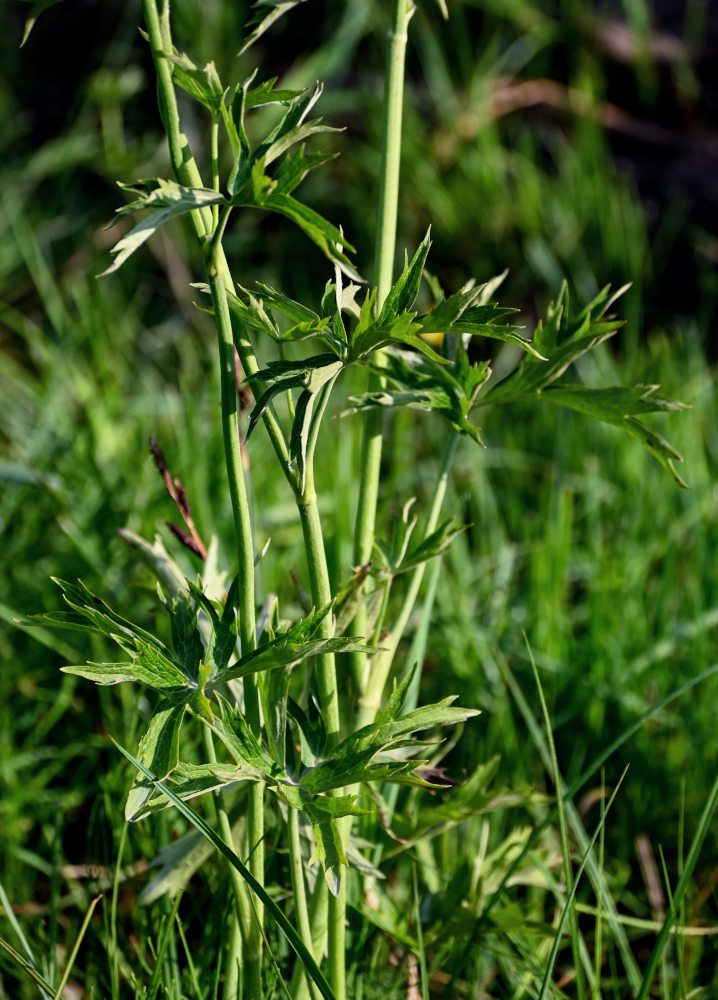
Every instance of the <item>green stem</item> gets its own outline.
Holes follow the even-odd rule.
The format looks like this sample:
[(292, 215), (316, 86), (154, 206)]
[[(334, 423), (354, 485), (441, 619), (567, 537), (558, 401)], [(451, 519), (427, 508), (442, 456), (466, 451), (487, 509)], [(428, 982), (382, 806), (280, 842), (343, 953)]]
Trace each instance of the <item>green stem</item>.
[[(312, 933), (313, 953), (317, 961), (323, 954), (326, 946), (328, 913), (328, 900), (329, 894), (326, 889), (326, 885), (320, 873), (317, 879), (312, 895), (309, 912), (309, 920)], [(294, 1000), (307, 1000), (309, 993), (308, 979), (301, 964), (297, 963), (295, 967), (290, 985), (290, 993)]]
[[(316, 607), (322, 607), (333, 600), (314, 483), (313, 456), (308, 448), (304, 488), (296, 497), (303, 531), (312, 601)], [(346, 1000), (345, 961), (346, 884), (344, 870), (340, 869), (338, 895), (329, 897), (328, 977), (337, 1000)], [(340, 714), (334, 654), (320, 654), (315, 660), (315, 675), (322, 717), (326, 728), (328, 751), (339, 742), (340, 728)], [(320, 625), (319, 636), (330, 638), (334, 632), (333, 615), (327, 615)], [(318, 889), (320, 893), (327, 889)]]
[[(218, 145), (219, 129), (219, 123), (216, 117), (212, 118), (210, 136), (211, 150), (212, 178), (212, 186), (215, 191), (220, 192), (219, 165)], [(213, 232), (217, 229), (219, 218), (219, 205), (212, 205), (212, 212)]]
[[(233, 337), (225, 284), (221, 271), (222, 263), (220, 255), (221, 237), (230, 212), (227, 208), (211, 241), (207, 272), (217, 329), (220, 369), (222, 426), (226, 464), (235, 531), (238, 569), (239, 632), (243, 655), (256, 648), (256, 613), (253, 541), (251, 519), (243, 466), (239, 432), (239, 405), (236, 390)], [(263, 785), (257, 781), (250, 790), (248, 816), (249, 866), (254, 876), (263, 884), (264, 858)], [(256, 736), (262, 734), (257, 680), (251, 675), (244, 679), (245, 713), (249, 725)], [(252, 925), (252, 941), (246, 944), (251, 955), (250, 944), (256, 949), (256, 954), (261, 953), (261, 938), (262, 906), (257, 902), (258, 926)]]
[[(404, 72), (408, 25), (412, 6), (405, 0), (394, 0), (387, 56), (382, 133), (381, 168), (379, 191), (379, 207), (375, 251), (375, 283), (377, 287), (377, 310), (381, 307), (391, 288), (396, 242), (402, 127)], [(372, 559), (382, 451), (382, 411), (378, 408), (367, 411), (364, 423), (361, 463), (361, 478), (358, 503), (353, 559), (355, 566), (363, 566)], [(356, 684), (361, 683), (366, 671), (366, 653), (354, 653), (350, 659)], [(362, 605), (354, 621), (351, 634), (365, 637), (367, 628), (366, 608)], [(369, 388), (373, 391), (381, 387), (381, 378), (372, 375)], [(382, 363), (380, 352), (376, 357), (378, 365)]]
[[(172, 69), (164, 53), (172, 51), (169, 17), (169, 1), (164, 0), (161, 18), (158, 14), (156, 0), (143, 0), (143, 9), (157, 76), (159, 110), (168, 141), (173, 172), (179, 183), (189, 187), (203, 187), (202, 179), (181, 125), (172, 79)], [(282, 430), (270, 406), (264, 413), (264, 423), (275, 451), (288, 478), (288, 451)], [(244, 373), (250, 384), (259, 367), (252, 345), (243, 327), (237, 324), (237, 347)], [(208, 236), (214, 232), (213, 213), (209, 207), (191, 211), (190, 216), (198, 239), (203, 244)], [(229, 292), (234, 292), (231, 274), (222, 249), (218, 246), (218, 269)]]
[[(293, 897), (298, 930), (307, 948), (316, 960), (317, 955), (314, 949), (312, 932), (306, 894), (299, 830), (299, 812), (289, 806), (288, 816), (290, 869)], [(321, 996), (314, 982), (310, 980), (309, 987), (313, 1000), (321, 1000)], [(296, 997), (296, 991), (292, 989), (292, 994)]]
[[(246, 885), (234, 867), (228, 866), (236, 905), (236, 920), (242, 933), (240, 939), (232, 931), (228, 936), (229, 942), (225, 964), (225, 983), (227, 1000), (235, 1000), (238, 995), (237, 989), (229, 984), (237, 983), (237, 970), (241, 962), (241, 941), (248, 942), (252, 936), (252, 928), (257, 925), (254, 919)], [(261, 998), (261, 963), (251, 961), (248, 954), (244, 969), (244, 976), (247, 995), (252, 997)], [(230, 821), (224, 806), (220, 792), (213, 792), (213, 799), (221, 836), (228, 847), (235, 851)], [(211, 731), (207, 725), (202, 725), (204, 748), (208, 763), (213, 764), (217, 762)]]
[[(373, 721), (381, 705), (381, 700), (391, 666), (399, 644), (413, 610), (424, 575), (426, 563), (422, 563), (413, 571), (400, 613), (394, 626), (386, 637), (382, 638), (382, 651), (374, 655), (371, 665), (371, 671), (365, 677), (365, 682), (360, 695), (357, 729)], [(447, 487), (450, 469), (458, 443), (459, 435), (454, 433), (445, 452), (431, 507), (425, 528), (425, 534), (428, 535), (436, 529)]]
[[(143, 10), (157, 76), (159, 110), (168, 141), (172, 168), (180, 184), (190, 187), (203, 187), (202, 181), (187, 139), (182, 129), (172, 79), (172, 70), (165, 53), (172, 50), (169, 22), (169, 0), (163, 0), (162, 15), (158, 14), (156, 0), (143, 0)], [(193, 210), (190, 214), (197, 235), (201, 240), (212, 231), (212, 213), (209, 207)]]

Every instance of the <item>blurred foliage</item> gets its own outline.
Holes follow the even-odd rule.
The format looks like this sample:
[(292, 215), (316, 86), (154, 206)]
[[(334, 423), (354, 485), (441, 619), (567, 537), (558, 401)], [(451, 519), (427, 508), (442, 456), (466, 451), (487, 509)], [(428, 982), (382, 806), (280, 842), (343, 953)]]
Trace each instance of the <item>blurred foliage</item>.
[[(529, 637), (550, 698), (560, 759), (568, 780), (646, 707), (715, 661), (718, 594), (716, 475), (718, 424), (711, 331), (718, 299), (717, 24), (716, 3), (610, 3), (451, 2), (448, 22), (434, 3), (420, 3), (411, 30), (399, 245), (414, 248), (431, 222), (434, 242), (428, 267), (448, 289), (510, 269), (500, 301), (522, 307), (528, 329), (566, 276), (574, 303), (584, 303), (606, 283), (634, 282), (622, 308), (627, 329), (580, 372), (585, 380), (659, 382), (694, 407), (674, 429), (691, 492), (678, 491), (640, 449), (613, 430), (527, 408), (493, 430), (485, 453), (461, 447), (452, 503), (470, 526), (444, 558), (447, 583), (439, 588), (425, 677), (428, 697), (443, 696), (447, 671), (459, 682), (462, 704), (481, 706), (485, 719), (451, 762), (457, 774), (499, 752), (501, 781), (512, 788), (547, 784), (506, 685), (507, 664), (535, 702), (521, 631)], [(129, 742), (149, 705), (80, 684), (57, 668), (84, 656), (67, 637), (18, 630), (12, 619), (59, 604), (49, 575), (78, 578), (150, 619), (156, 602), (147, 576), (115, 534), (123, 526), (150, 538), (158, 527), (190, 575), (197, 570), (162, 525), (175, 514), (145, 445), (153, 433), (187, 490), (201, 535), (229, 539), (211, 324), (194, 305), (195, 249), (179, 223), (151, 242), (116, 275), (97, 283), (115, 236), (102, 230), (123, 198), (115, 183), (163, 173), (167, 152), (160, 138), (149, 55), (137, 29), (140, 5), (112, 0), (68, 0), (43, 12), (22, 51), (18, 49), (28, 5), (3, 0), (0, 45), (0, 532), (3, 570), (0, 580), (0, 838), (0, 879), (41, 950), (58, 939), (65, 955), (95, 888), (116, 863), (127, 775), (105, 735)], [(198, 63), (215, 58), (222, 78), (235, 83), (257, 65), (289, 86), (325, 82), (319, 113), (346, 131), (316, 141), (316, 148), (342, 154), (303, 188), (305, 201), (345, 228), (365, 276), (371, 273), (381, 111), (383, 5), (376, 0), (300, 4), (241, 59), (246, 3), (175, 2), (176, 37)], [(645, 832), (664, 847), (671, 878), (679, 867), (680, 827), (693, 828), (715, 768), (715, 678), (642, 731), (609, 768), (610, 783), (631, 760), (628, 780), (605, 833), (614, 891), (631, 914), (651, 916), (632, 842)], [(225, 241), (243, 285), (258, 280), (315, 303), (328, 276), (326, 262), (287, 226), (245, 212)], [(260, 536), (271, 539), (274, 570), (260, 566), (263, 589), (297, 600), (289, 571), (304, 572), (289, 498), (256, 457), (250, 469)], [(383, 505), (399, 511), (421, 466), (431, 484), (442, 430), (405, 413), (389, 425)], [(340, 580), (349, 567), (352, 500), (345, 488), (359, 450), (355, 422), (342, 422), (343, 447), (329, 444), (323, 487), (332, 573)], [(436, 842), (436, 900), (445, 904), (484, 828), (477, 822), (466, 835)], [(94, 927), (77, 975), (114, 996), (108, 896), (103, 927)], [(128, 925), (150, 840), (141, 823), (128, 835), (118, 913)], [(407, 988), (382, 935), (374, 935), (372, 960), (381, 989)], [(691, 916), (716, 923), (710, 838)], [(204, 874), (198, 896), (182, 903), (199, 954), (217, 929), (203, 926), (201, 897), (212, 876)], [(446, 943), (445, 974), (475, 982), (492, 973), (480, 956), (463, 961)], [(691, 946), (695, 982), (711, 988), (717, 951), (708, 937)], [(159, 905), (131, 917), (157, 935), (167, 914)], [(492, 849), (512, 832), (509, 815), (491, 819)], [(193, 148), (206, 146), (206, 122), (191, 116)], [(367, 931), (357, 912), (352, 915), (358, 965)], [(494, 358), (497, 372), (516, 364), (511, 348)], [(122, 953), (134, 956), (130, 930), (123, 929)]]

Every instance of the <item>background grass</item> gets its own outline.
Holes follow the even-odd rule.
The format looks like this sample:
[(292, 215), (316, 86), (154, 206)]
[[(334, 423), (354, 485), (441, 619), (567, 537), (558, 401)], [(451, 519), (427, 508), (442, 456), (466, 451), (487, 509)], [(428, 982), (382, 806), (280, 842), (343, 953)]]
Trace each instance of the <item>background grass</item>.
[[(421, 4), (412, 25), (398, 245), (413, 249), (430, 222), (434, 243), (428, 265), (449, 290), (510, 268), (500, 300), (522, 308), (529, 328), (566, 277), (576, 306), (606, 283), (634, 282), (619, 307), (627, 328), (580, 371), (593, 383), (658, 382), (693, 408), (669, 423), (691, 491), (680, 491), (635, 443), (609, 429), (539, 408), (485, 413), (484, 453), (462, 441), (449, 503), (470, 526), (446, 556), (425, 655), (425, 698), (454, 693), (484, 711), (448, 758), (455, 778), (500, 754), (495, 793), (554, 791), (507, 681), (513, 676), (536, 716), (539, 710), (524, 634), (536, 660), (550, 709), (560, 768), (568, 783), (644, 710), (716, 661), (718, 586), (715, 468), (718, 444), (712, 329), (718, 295), (718, 201), (715, 177), (715, 6), (630, 3), (607, 8), (519, 1), (454, 4), (447, 24), (433, 4)], [(99, 690), (57, 669), (94, 653), (68, 633), (25, 632), (12, 619), (60, 605), (50, 575), (82, 580), (120, 607), (153, 622), (155, 602), (149, 579), (115, 533), (123, 526), (151, 538), (158, 527), (189, 573), (197, 572), (162, 525), (175, 514), (147, 451), (153, 433), (190, 496), (200, 533), (230, 542), (211, 325), (192, 304), (197, 268), (192, 243), (180, 225), (155, 238), (115, 276), (96, 282), (114, 235), (101, 230), (122, 198), (114, 184), (166, 170), (138, 5), (82, 0), (48, 9), (20, 52), (24, 5), (3, 3), (0, 199), (0, 540), (0, 658), (0, 879), (42, 972), (55, 982), (95, 891), (105, 892), (77, 959), (66, 997), (144, 995), (164, 933), (173, 927), (159, 970), (171, 996), (179, 996), (179, 966), (186, 997), (212, 997), (222, 910), (205, 920), (207, 892), (217, 893), (217, 869), (205, 864), (178, 906), (190, 961), (165, 899), (143, 909), (134, 905), (157, 847), (185, 828), (171, 816), (124, 831), (120, 813), (130, 775), (106, 735), (129, 745), (148, 706), (125, 687)], [(325, 80), (320, 112), (347, 130), (318, 144), (342, 155), (306, 183), (304, 199), (345, 228), (370, 274), (378, 152), (383, 23), (380, 3), (324, 4), (312, 2), (291, 13), (245, 58), (237, 60), (247, 14), (242, 4), (176, 4), (176, 38), (198, 62), (214, 58), (223, 78), (241, 79), (257, 64), (292, 86)], [(482, 904), (497, 887), (514, 838), (541, 821), (549, 805), (537, 793), (519, 808), (497, 808), (415, 848), (432, 995), (534, 997), (530, 976), (547, 955), (559, 845), (549, 827), (492, 926), (476, 929)], [(673, 886), (715, 775), (718, 681), (713, 677), (647, 724), (606, 766), (608, 786), (631, 764), (605, 828), (605, 876), (621, 913), (651, 920), (667, 907), (638, 858), (649, 844), (660, 888), (660, 847)], [(405, 995), (416, 920), (408, 867), (376, 912), (355, 895), (350, 921), (358, 996)], [(241, 281), (262, 280), (315, 302), (327, 277), (325, 263), (288, 227), (246, 213), (226, 241)], [(289, 569), (304, 571), (291, 502), (256, 440), (251, 473), (259, 537), (273, 541), (260, 573), (262, 590), (278, 592), (286, 614), (297, 604)], [(435, 424), (403, 414), (390, 426), (381, 507), (391, 515), (415, 492), (424, 510), (445, 438)], [(334, 581), (346, 576), (350, 561), (351, 479), (359, 444), (355, 422), (336, 423), (321, 486)], [(664, 961), (654, 995), (673, 998), (701, 986), (709, 998), (718, 984), (715, 937), (690, 938)], [(694, 926), (716, 925), (716, 832), (710, 830), (681, 917)], [(604, 997), (634, 995), (610, 943), (603, 957)], [(25, 997), (37, 992), (0, 951), (0, 996)], [(656, 934), (646, 928), (628, 931), (635, 961), (644, 968)], [(580, 804), (589, 832), (598, 823), (598, 776)], [(284, 884), (286, 859), (275, 854), (269, 881)], [(192, 146), (202, 148), (204, 123), (195, 120)], [(20, 947), (5, 913), (0, 934)], [(581, 929), (593, 942), (594, 918), (583, 915)], [(495, 357), (498, 371), (515, 361), (508, 350)], [(123, 879), (111, 890), (116, 863)]]

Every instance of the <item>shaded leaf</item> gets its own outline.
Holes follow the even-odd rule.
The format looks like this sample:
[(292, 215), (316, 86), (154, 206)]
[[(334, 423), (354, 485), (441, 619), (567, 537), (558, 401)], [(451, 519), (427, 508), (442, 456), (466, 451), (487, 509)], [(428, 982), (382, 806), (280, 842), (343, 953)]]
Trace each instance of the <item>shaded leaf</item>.
[[(248, 26), (256, 25), (249, 37), (240, 50), (238, 55), (242, 55), (252, 45), (279, 19), (304, 0), (268, 0), (255, 4), (255, 13)], [(269, 13), (262, 13), (262, 8), (271, 7)]]
[(25, 21), (22, 39), (20, 45), (21, 49), (25, 44), (40, 14), (51, 7), (60, 2), (60, 0), (35, 0), (31, 10)]

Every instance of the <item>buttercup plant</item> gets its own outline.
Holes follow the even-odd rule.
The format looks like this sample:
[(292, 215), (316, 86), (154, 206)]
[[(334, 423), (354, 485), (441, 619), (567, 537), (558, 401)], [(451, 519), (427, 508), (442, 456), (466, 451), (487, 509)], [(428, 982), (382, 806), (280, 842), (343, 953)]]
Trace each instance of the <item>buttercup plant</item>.
[[(370, 842), (377, 802), (384, 822), (390, 822), (400, 786), (435, 789), (437, 776), (425, 755), (442, 730), (478, 716), (477, 707), (456, 707), (453, 697), (418, 708), (421, 650), (409, 669), (391, 676), (429, 561), (438, 560), (461, 526), (441, 512), (454, 453), (461, 438), (483, 445), (475, 413), (519, 402), (548, 402), (615, 425), (644, 443), (679, 483), (676, 450), (641, 418), (648, 412), (678, 410), (681, 404), (657, 398), (655, 386), (590, 388), (566, 374), (574, 361), (614, 334), (622, 324), (609, 314), (616, 297), (607, 288), (576, 315), (571, 315), (565, 286), (529, 340), (512, 321), (517, 311), (494, 302), (501, 277), (445, 294), (425, 273), (430, 234), (394, 276), (405, 50), (413, 5), (395, 0), (387, 20), (387, 61), (374, 277), (364, 282), (365, 262), (356, 262), (350, 236), (296, 197), (300, 182), (329, 158), (304, 144), (332, 128), (311, 115), (322, 89), (287, 90), (257, 71), (235, 87), (225, 87), (212, 62), (202, 68), (172, 44), (169, 0), (143, 0), (145, 31), (156, 69), (159, 109), (169, 145), (172, 176), (134, 182), (117, 220), (148, 212), (115, 244), (106, 274), (114, 272), (170, 219), (186, 215), (202, 248), (205, 272), (197, 277), (198, 304), (214, 316), (220, 369), (222, 430), (235, 539), (226, 574), (218, 569), (217, 543), (200, 544), (190, 517), (184, 539), (204, 563), (196, 580), (188, 580), (160, 542), (123, 534), (156, 575), (159, 598), (170, 620), (171, 644), (119, 615), (81, 583), (59, 582), (68, 610), (37, 616), (34, 621), (102, 634), (121, 647), (123, 662), (92, 662), (63, 668), (101, 685), (134, 682), (154, 692), (158, 701), (137, 748), (122, 750), (137, 770), (125, 803), (125, 818), (138, 822), (171, 805), (177, 809), (225, 856), (231, 877), (237, 933), (227, 932), (223, 998), (264, 998), (274, 957), (265, 944), (269, 922), (277, 923), (297, 955), (287, 995), (345, 999), (348, 870), (370, 887), (380, 875), (381, 855)], [(257, 547), (245, 474), (242, 435), (251, 465), (262, 424), (296, 505), (306, 557), (309, 608), (298, 621), (283, 621), (275, 597), (256, 592)], [(264, 283), (237, 285), (223, 243), (237, 208), (277, 213), (299, 228), (328, 263), (328, 281), (316, 305), (296, 301)], [(385, 413), (402, 406), (433, 413), (448, 423), (450, 438), (422, 532), (408, 496), (389, 541), (376, 524)], [(352, 565), (343, 566), (345, 584), (335, 591), (330, 582), (315, 475), (330, 398), (346, 419), (364, 420)], [(206, 186), (189, 145), (177, 105), (177, 87), (191, 96), (210, 119), (211, 179)], [(289, 859), (291, 904), (280, 907), (265, 883), (266, 810), (276, 818)], [(512, 372), (497, 382), (483, 353), (482, 338), (513, 344), (522, 357)], [(248, 46), (295, 3), (261, 2)], [(250, 141), (249, 117), (271, 105), (280, 118), (264, 137)], [(335, 402), (351, 367), (368, 372), (367, 388)], [(183, 759), (188, 730), (202, 732), (203, 762)], [(216, 830), (188, 803), (206, 793), (214, 798)], [(237, 370), (254, 397), (244, 429), (237, 387)], [(434, 298), (433, 308), (421, 313), (414, 306), (424, 277)], [(485, 789), (492, 769), (482, 764), (467, 784)], [(228, 147), (232, 169), (222, 177), (222, 143)], [(187, 499), (175, 489), (173, 497), (187, 521)], [(156, 445), (154, 455), (169, 486), (173, 483)], [(236, 837), (237, 803), (244, 819), (241, 838)]]

